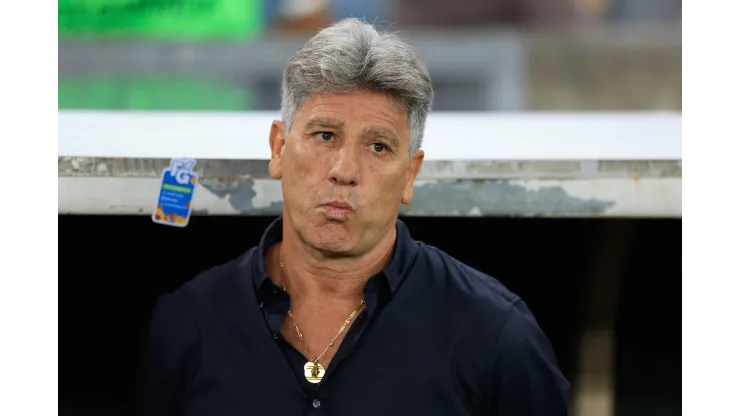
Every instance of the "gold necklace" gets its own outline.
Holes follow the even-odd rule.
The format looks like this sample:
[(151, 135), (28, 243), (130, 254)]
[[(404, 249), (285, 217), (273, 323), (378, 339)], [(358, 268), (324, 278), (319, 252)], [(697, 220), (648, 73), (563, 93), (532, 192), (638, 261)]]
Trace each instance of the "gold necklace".
[[(308, 354), (310, 360), (304, 365), (304, 375), (307, 381), (314, 384), (319, 383), (322, 379), (325, 373), (325, 368), (320, 362), (330, 348), (332, 348), (341, 334), (342, 334), (364, 304), (364, 299), (362, 299), (359, 306), (351, 314), (345, 321), (335, 336), (321, 354), (315, 356), (309, 348), (294, 318), (290, 308), (287, 313), (290, 318), (295, 330), (305, 349)], [(284, 277), (284, 267), (282, 257), (282, 249), (280, 252), (280, 266), (282, 286), (283, 290), (287, 293), (286, 280)]]

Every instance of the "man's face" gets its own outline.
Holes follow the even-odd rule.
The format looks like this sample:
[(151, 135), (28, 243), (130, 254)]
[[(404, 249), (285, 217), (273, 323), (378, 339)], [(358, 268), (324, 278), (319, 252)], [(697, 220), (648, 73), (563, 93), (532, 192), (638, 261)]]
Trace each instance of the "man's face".
[(274, 178), (282, 180), (284, 212), (284, 222), (298, 233), (299, 238), (313, 247), (324, 252), (348, 255), (359, 255), (368, 251), (393, 230), (401, 203), (409, 204), (413, 196), (413, 182), (423, 162), (423, 152), (419, 150), (409, 159), (410, 136), (407, 114), (397, 108), (386, 94), (365, 91), (344, 94), (328, 93), (312, 93), (298, 112), (286, 138), (282, 122), (273, 122), (270, 138), (271, 153), (270, 172)]

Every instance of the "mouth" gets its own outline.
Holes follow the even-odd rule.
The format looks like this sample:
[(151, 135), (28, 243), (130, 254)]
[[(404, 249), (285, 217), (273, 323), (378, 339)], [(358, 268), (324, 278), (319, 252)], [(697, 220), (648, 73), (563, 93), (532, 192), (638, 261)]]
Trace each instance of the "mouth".
[(321, 206), (326, 213), (331, 217), (336, 218), (342, 218), (354, 212), (354, 210), (350, 204), (343, 202), (329, 202)]

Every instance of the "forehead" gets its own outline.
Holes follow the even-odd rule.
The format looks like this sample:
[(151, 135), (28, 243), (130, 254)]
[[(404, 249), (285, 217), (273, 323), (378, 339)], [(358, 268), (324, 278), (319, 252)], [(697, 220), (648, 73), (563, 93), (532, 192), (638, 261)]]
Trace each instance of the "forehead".
[(295, 123), (301, 125), (314, 124), (318, 120), (324, 123), (334, 123), (339, 127), (351, 128), (355, 126), (365, 128), (376, 128), (391, 131), (400, 138), (409, 138), (409, 127), (407, 113), (394, 104), (390, 96), (383, 93), (362, 90), (348, 93), (311, 93), (296, 115)]

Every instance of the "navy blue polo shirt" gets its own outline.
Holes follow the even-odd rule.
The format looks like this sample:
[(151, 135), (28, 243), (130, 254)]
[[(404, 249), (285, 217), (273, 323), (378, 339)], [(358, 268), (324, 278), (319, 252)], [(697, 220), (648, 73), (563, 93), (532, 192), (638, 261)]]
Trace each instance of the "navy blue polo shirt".
[(302, 373), (307, 358), (282, 338), (280, 328), (289, 307), (289, 296), (273, 284), (266, 271), (265, 257), (269, 247), (282, 239), (282, 223), (279, 218), (266, 230), (259, 245), (233, 261), (204, 272), (174, 292), (158, 299), (145, 351), (137, 401), (138, 414), (163, 416), (280, 415), (483, 415), (522, 416), (567, 415), (569, 384), (559, 370), (550, 344), (524, 302), (495, 279), (460, 262), (440, 250), (412, 239), (404, 223), (397, 221), (397, 239), (392, 260), (383, 271), (370, 278), (365, 288), (366, 309), (356, 318), (334, 356), (321, 383), (309, 384)]

